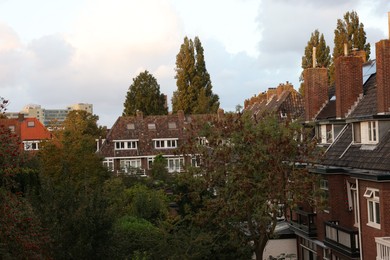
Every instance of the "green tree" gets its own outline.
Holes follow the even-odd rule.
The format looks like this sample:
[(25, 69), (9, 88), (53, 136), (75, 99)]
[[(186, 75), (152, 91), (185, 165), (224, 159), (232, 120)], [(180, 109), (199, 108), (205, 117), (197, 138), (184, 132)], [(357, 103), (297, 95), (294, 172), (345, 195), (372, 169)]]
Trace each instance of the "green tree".
[(160, 93), (160, 87), (155, 77), (146, 70), (140, 73), (136, 78), (133, 78), (133, 82), (129, 88), (126, 97), (124, 104), (123, 116), (130, 116), (135, 115), (137, 110), (141, 111), (145, 115), (160, 115), (167, 114), (167, 110), (166, 101), (165, 95)]
[[(311, 35), (310, 39), (307, 44), (305, 48), (304, 55), (302, 58), (302, 63), (301, 65), (302, 69), (305, 69), (313, 67), (313, 47), (316, 47), (316, 67), (328, 68), (331, 62), (330, 49), (326, 44), (324, 37), (325, 36), (316, 29)], [(304, 96), (304, 84), (301, 84), (299, 91)], [(303, 75), (303, 71), (302, 73), (301, 75)]]
[[(316, 194), (312, 194), (308, 187), (312, 187), (316, 181), (316, 177), (309, 174), (307, 169), (294, 166), (301, 160), (308, 160), (316, 146), (309, 136), (299, 125), (286, 122), (279, 122), (276, 116), (267, 116), (258, 121), (254, 120), (248, 113), (227, 115), (224, 120), (216, 120), (206, 125), (200, 133), (208, 139), (208, 146), (190, 145), (191, 154), (201, 154), (202, 166), (194, 170), (189, 178), (196, 176), (194, 181), (188, 182), (191, 192), (190, 204), (183, 209), (198, 209), (194, 219), (197, 223), (212, 224), (231, 235), (244, 246), (252, 245), (252, 250), (256, 255), (256, 259), (263, 259), (262, 255), (269, 238), (273, 237), (275, 229), (282, 212), (294, 206), (305, 198), (311, 198), (312, 202), (316, 201)], [(298, 140), (296, 136), (300, 136), (303, 138)]]
[(43, 145), (39, 153), (40, 161), (40, 179), (41, 185), (34, 205), (39, 212), (44, 224), (48, 229), (53, 240), (51, 244), (53, 254), (56, 259), (97, 259), (106, 257), (104, 247), (109, 239), (108, 235), (110, 230), (112, 221), (107, 214), (108, 200), (104, 195), (103, 186), (109, 175), (107, 171), (102, 165), (101, 160), (96, 153), (95, 137), (99, 130), (96, 124), (98, 117), (84, 111), (72, 111), (65, 120), (63, 129), (54, 134), (54, 138)]
[(176, 58), (176, 84), (178, 88), (173, 94), (172, 103), (173, 113), (182, 110), (187, 114), (198, 114), (215, 113), (219, 107), (219, 97), (212, 92), (212, 85), (209, 73), (207, 71), (204, 56), (204, 50), (198, 37), (195, 37), (194, 41), (185, 37), (184, 41)]
[(333, 61), (330, 68), (330, 75), (331, 83), (335, 82), (334, 81), (334, 62), (336, 58), (344, 54), (344, 44), (346, 43), (348, 47), (348, 50), (356, 49), (365, 51), (366, 60), (369, 60), (370, 56), (370, 44), (366, 42), (366, 33), (364, 29), (364, 25), (359, 21), (359, 17), (356, 11), (349, 11), (344, 14), (343, 19), (337, 19), (337, 26), (334, 32), (334, 44), (333, 53), (332, 57)]

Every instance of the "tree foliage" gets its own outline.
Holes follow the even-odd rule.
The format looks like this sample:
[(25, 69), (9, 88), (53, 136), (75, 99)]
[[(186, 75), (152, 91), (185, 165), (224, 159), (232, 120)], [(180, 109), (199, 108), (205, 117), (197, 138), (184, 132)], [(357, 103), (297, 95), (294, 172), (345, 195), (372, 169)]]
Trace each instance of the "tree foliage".
[(195, 37), (194, 41), (185, 37), (184, 42), (181, 46), (180, 50), (176, 57), (176, 84), (178, 88), (173, 94), (172, 103), (173, 113), (182, 110), (187, 114), (198, 114), (215, 113), (219, 107), (219, 97), (212, 92), (212, 85), (209, 73), (206, 68), (204, 57), (204, 50), (198, 37)]
[[(190, 206), (184, 207), (197, 211), (195, 221), (206, 224), (211, 223), (231, 235), (244, 246), (253, 243), (252, 252), (256, 253), (257, 259), (262, 259), (262, 253), (269, 238), (273, 236), (278, 219), (286, 208), (294, 207), (296, 203), (304, 198), (315, 198), (308, 188), (317, 180), (304, 168), (297, 167), (295, 163), (307, 158), (315, 148), (315, 144), (308, 135), (299, 125), (279, 122), (275, 116), (268, 116), (257, 121), (246, 114), (242, 115), (227, 115), (224, 120), (214, 121), (203, 128), (201, 135), (206, 137), (208, 141), (208, 146), (190, 145), (191, 154), (201, 154), (202, 166), (190, 174), (195, 174), (196, 179), (187, 183), (193, 192)], [(296, 137), (302, 136), (302, 140)]]
[(167, 110), (166, 101), (165, 95), (160, 93), (160, 87), (155, 77), (146, 70), (140, 73), (136, 78), (133, 78), (133, 82), (129, 88), (126, 97), (124, 104), (123, 116), (134, 116), (139, 109), (145, 115), (160, 115), (167, 114)]
[(336, 59), (344, 54), (344, 44), (346, 43), (349, 51), (354, 49), (361, 50), (365, 50), (366, 60), (369, 60), (370, 56), (370, 43), (366, 43), (366, 33), (364, 29), (364, 25), (359, 21), (359, 17), (356, 11), (349, 11), (344, 14), (343, 19), (337, 19), (337, 26), (334, 32), (334, 45), (332, 59), (333, 61), (330, 67), (330, 83), (333, 84), (334, 82), (334, 62)]

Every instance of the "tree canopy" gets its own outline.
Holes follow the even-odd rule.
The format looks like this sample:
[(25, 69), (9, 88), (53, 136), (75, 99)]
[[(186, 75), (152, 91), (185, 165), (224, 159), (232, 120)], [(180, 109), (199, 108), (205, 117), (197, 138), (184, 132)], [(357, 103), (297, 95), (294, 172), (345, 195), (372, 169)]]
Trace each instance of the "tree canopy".
[(209, 73), (207, 72), (204, 56), (204, 50), (198, 37), (195, 37), (194, 41), (185, 37), (184, 42), (181, 46), (180, 50), (176, 57), (176, 80), (177, 90), (173, 93), (172, 104), (173, 113), (182, 110), (187, 114), (198, 114), (215, 113), (219, 107), (219, 97), (212, 92), (212, 85)]
[(311, 35), (310, 39), (307, 44), (305, 48), (304, 55), (302, 58), (302, 65), (301, 65), (303, 69), (310, 68), (312, 67), (313, 62), (313, 47), (316, 47), (316, 67), (321, 67), (328, 68), (331, 62), (330, 49), (326, 42), (324, 38), (324, 35), (317, 30), (315, 30)]
[(165, 95), (160, 93), (160, 87), (155, 77), (146, 70), (140, 73), (136, 78), (133, 78), (133, 82), (130, 86), (125, 99), (123, 115), (126, 116), (131, 116), (136, 114), (137, 110), (141, 111), (145, 115), (160, 115), (167, 114), (166, 98)]
[[(208, 140), (208, 145), (200, 145), (196, 142), (190, 146), (191, 153), (200, 155), (201, 167), (192, 169), (187, 177), (188, 185), (192, 191), (189, 195), (194, 199), (188, 200), (187, 205), (179, 207), (184, 210), (192, 209), (195, 221), (207, 225), (211, 224), (235, 238), (243, 246), (252, 245), (252, 252), (256, 254), (257, 259), (262, 259), (263, 252), (269, 238), (273, 237), (276, 226), (280, 217), (286, 216), (286, 208), (293, 208), (296, 203), (304, 198), (310, 198), (316, 200), (315, 194), (311, 193), (308, 188), (313, 186), (317, 178), (309, 173), (305, 167), (298, 167), (296, 163), (307, 159), (316, 146), (309, 136), (298, 124), (292, 124), (287, 122), (281, 123), (273, 116), (267, 116), (258, 121), (245, 112), (243, 115), (237, 114), (228, 115), (222, 120), (217, 120), (205, 125), (199, 134)], [(299, 135), (303, 139), (296, 139)]]

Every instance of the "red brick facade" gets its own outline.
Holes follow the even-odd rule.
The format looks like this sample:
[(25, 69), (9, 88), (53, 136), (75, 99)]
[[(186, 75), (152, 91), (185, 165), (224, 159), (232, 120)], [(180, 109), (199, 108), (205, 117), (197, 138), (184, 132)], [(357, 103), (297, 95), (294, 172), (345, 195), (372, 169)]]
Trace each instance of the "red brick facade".
[(305, 120), (310, 121), (314, 119), (315, 115), (319, 112), (321, 107), (328, 101), (328, 83), (327, 68), (309, 68), (304, 71), (304, 79), (305, 101)]
[(376, 55), (377, 77), (377, 81), (378, 103), (377, 102), (378, 109), (378, 113), (385, 113), (390, 114), (390, 77), (387, 75), (390, 75), (390, 40), (383, 40), (376, 43)]
[(363, 91), (362, 81), (363, 77), (362, 72), (362, 65), (363, 61), (361, 57), (353, 56), (343, 56), (336, 59), (335, 64), (335, 73), (336, 95), (336, 118), (345, 118), (349, 110), (352, 106), (357, 100), (359, 96)]

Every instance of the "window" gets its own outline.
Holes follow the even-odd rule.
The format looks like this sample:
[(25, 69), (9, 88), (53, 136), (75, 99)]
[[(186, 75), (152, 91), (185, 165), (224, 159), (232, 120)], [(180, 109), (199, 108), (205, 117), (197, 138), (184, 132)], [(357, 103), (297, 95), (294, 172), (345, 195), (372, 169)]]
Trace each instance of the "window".
[(24, 150), (29, 151), (35, 150), (39, 150), (39, 141), (25, 141), (24, 144)]
[(362, 122), (360, 123), (361, 139), (361, 143), (366, 144), (374, 144), (378, 143), (379, 139), (378, 130), (378, 122), (376, 121), (370, 121), (366, 122)]
[(202, 146), (207, 146), (209, 143), (207, 139), (205, 138), (207, 137), (198, 137), (197, 140), (198, 140), (198, 144)]
[(115, 150), (128, 150), (137, 149), (138, 147), (138, 140), (124, 140), (120, 141), (114, 141), (115, 143)]
[(353, 123), (353, 133), (354, 143), (361, 143), (361, 129), (360, 122), (358, 123)]
[(202, 161), (200, 157), (201, 156), (193, 156), (191, 159), (191, 166), (194, 167), (200, 167), (202, 163)]
[(368, 221), (367, 225), (380, 229), (380, 211), (379, 194), (379, 190), (370, 188), (367, 188), (364, 194), (364, 197), (367, 198), (368, 219)]
[(177, 148), (178, 140), (179, 139), (155, 139), (153, 140), (155, 149), (164, 149)]
[(320, 135), (321, 139), (321, 143), (332, 143), (333, 141), (333, 125), (329, 124), (325, 124), (327, 125), (321, 125), (320, 129), (319, 130)]
[(148, 129), (151, 130), (155, 130), (156, 128), (156, 124), (154, 123), (149, 123), (148, 125)]
[(114, 160), (112, 159), (105, 159), (103, 162), (103, 166), (104, 166), (110, 171), (114, 171)]
[(183, 170), (184, 160), (183, 158), (167, 158), (168, 170), (168, 172), (181, 172)]
[(12, 125), (10, 127), (9, 125), (9, 129), (13, 134), (15, 131), (15, 127), (16, 126)]
[(27, 127), (35, 127), (35, 122), (33, 121), (28, 121), (27, 123)]
[(176, 123), (177, 122), (169, 122), (168, 124), (168, 128), (171, 129), (176, 129), (177, 128)]
[(137, 170), (141, 168), (141, 159), (122, 159), (124, 160), (120, 160), (120, 166), (121, 170), (125, 172), (125, 173), (129, 173), (131, 174), (136, 173)]
[(324, 205), (325, 205), (324, 212), (330, 213), (329, 212), (328, 202), (329, 200), (329, 193), (328, 180), (324, 179), (321, 179), (320, 182), (320, 190), (322, 191), (321, 195), (321, 199), (320, 203)]
[(358, 209), (357, 210), (358, 205), (358, 201), (356, 184), (354, 183), (347, 182), (348, 202), (349, 210), (354, 212), (354, 226), (358, 227), (359, 222)]
[(371, 121), (369, 122), (368, 123), (368, 130), (369, 138), (368, 138), (370, 142), (377, 142), (377, 132), (376, 121)]
[(130, 130), (134, 130), (135, 128), (135, 124), (134, 123), (131, 123), (127, 124), (127, 129)]

